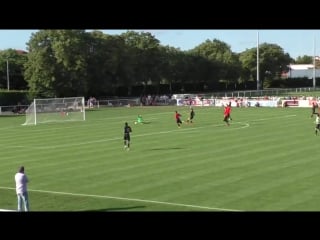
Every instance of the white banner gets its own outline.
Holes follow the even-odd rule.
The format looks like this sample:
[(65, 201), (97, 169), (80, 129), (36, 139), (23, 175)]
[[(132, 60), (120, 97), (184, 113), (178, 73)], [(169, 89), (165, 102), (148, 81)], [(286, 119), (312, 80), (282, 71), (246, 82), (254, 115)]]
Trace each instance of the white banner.
[(245, 99), (247, 98), (239, 99), (216, 99), (210, 98), (212, 99), (189, 98), (190, 99), (177, 98), (177, 106), (213, 106), (222, 107), (231, 104), (232, 107), (306, 107), (304, 108), (311, 107), (313, 102), (317, 103), (320, 107), (320, 101), (316, 100), (311, 100), (313, 99), (308, 100), (288, 99), (280, 100), (280, 98), (265, 99), (261, 98), (253, 99)]

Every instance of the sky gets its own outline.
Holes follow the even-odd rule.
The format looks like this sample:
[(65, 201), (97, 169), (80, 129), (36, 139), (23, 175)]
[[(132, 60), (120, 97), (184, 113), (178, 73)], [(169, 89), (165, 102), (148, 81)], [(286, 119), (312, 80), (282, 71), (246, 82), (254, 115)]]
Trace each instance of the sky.
[[(295, 60), (299, 56), (305, 56), (303, 55), (314, 56), (312, 55), (320, 56), (320, 29), (308, 30), (283, 30), (279, 29), (275, 30), (245, 30), (235, 29), (221, 30), (223, 29), (215, 30), (202, 29), (192, 30), (156, 29), (158, 30), (133, 30), (140, 32), (149, 32), (165, 46), (169, 45), (170, 47), (180, 48), (180, 50), (190, 50), (207, 40), (212, 40), (216, 39), (228, 44), (233, 52), (239, 53), (251, 48), (256, 48), (258, 42), (260, 44), (265, 43), (278, 45)], [(26, 43), (30, 40), (32, 33), (35, 33), (39, 30), (27, 30), (0, 30), (0, 50), (5, 50), (9, 48), (23, 50), (27, 51)], [(113, 35), (124, 33), (128, 29), (118, 30), (105, 30), (99, 29), (105, 33)]]

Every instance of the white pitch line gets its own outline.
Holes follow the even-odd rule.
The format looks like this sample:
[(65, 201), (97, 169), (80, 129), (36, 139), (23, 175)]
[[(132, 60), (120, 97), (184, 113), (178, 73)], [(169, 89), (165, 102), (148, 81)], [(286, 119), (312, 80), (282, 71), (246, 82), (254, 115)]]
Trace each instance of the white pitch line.
[[(33, 146), (15, 145), (11, 145), (7, 146), (3, 145), (3, 147), (10, 148), (26, 148), (26, 147), (30, 149), (49, 149), (64, 148), (68, 148), (74, 146), (86, 145), (91, 144), (101, 143), (105, 142), (122, 140), (124, 138), (122, 137), (117, 137), (115, 138), (103, 139), (71, 144), (67, 144), (48, 146)], [(139, 137), (143, 137), (152, 135), (165, 134), (175, 132), (180, 132), (191, 131), (203, 128), (208, 128), (207, 124), (206, 126), (179, 129), (167, 131), (156, 132), (146, 133), (148, 134), (135, 135), (131, 136), (134, 138)], [(285, 116), (277, 117), (261, 119), (251, 120), (250, 122), (260, 121), (264, 121), (272, 119), (280, 118), (284, 118), (293, 117), (297, 115), (287, 115)], [(234, 125), (236, 123), (243, 124), (243, 126), (236, 128), (228, 128), (228, 130), (234, 130), (246, 128), (250, 126), (249, 123), (235, 122), (234, 121)], [(224, 126), (224, 124), (223, 124), (217, 124), (212, 126), (215, 126), (213, 127)]]
[[(11, 148), (26, 148), (26, 147), (30, 149), (49, 149), (64, 148), (68, 148), (74, 146), (84, 145), (100, 143), (112, 141), (122, 140), (124, 138), (122, 137), (117, 137), (115, 138), (103, 139), (78, 143), (71, 144), (67, 144), (48, 146), (34, 146), (14, 145), (4, 146), (2, 147)], [(152, 135), (157, 135), (170, 133), (175, 132), (180, 132), (191, 131), (204, 128), (205, 128), (209, 127), (207, 125), (205, 126), (179, 129), (167, 131), (155, 132), (137, 135), (133, 135), (132, 138), (149, 136)], [(243, 124), (243, 126), (236, 128), (230, 128), (230, 130), (235, 130), (245, 128), (251, 126), (247, 123), (235, 122), (236, 123)], [(224, 126), (224, 124), (223, 124), (217, 124), (212, 126), (215, 126), (213, 127)]]
[[(75, 196), (90, 197), (101, 198), (112, 199), (128, 201), (144, 202), (149, 203), (162, 204), (176, 206), (187, 207), (203, 209), (213, 210), (222, 211), (226, 211), (239, 212), (242, 210), (229, 209), (223, 208), (219, 208), (203, 206), (194, 205), (177, 203), (173, 203), (160, 201), (148, 200), (132, 198), (119, 197), (109, 196), (100, 195), (84, 194), (71, 193), (63, 192), (50, 191), (40, 190), (34, 190), (28, 189), (28, 191), (33, 192), (37, 192), (53, 194), (68, 195)], [(0, 187), (0, 189), (8, 189), (15, 190), (15, 188), (7, 187)]]
[(266, 118), (258, 119), (250, 120), (250, 122), (263, 121), (275, 119), (287, 118), (292, 117), (298, 116), (296, 115), (286, 115), (284, 116), (279, 116), (270, 118)]

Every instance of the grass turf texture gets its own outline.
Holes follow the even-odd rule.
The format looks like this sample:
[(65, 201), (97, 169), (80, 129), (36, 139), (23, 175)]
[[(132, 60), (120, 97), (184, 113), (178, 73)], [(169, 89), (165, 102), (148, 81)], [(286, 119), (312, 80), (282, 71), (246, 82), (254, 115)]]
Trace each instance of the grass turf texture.
[[(16, 210), (16, 201), (14, 175), (20, 165), (24, 165), (30, 181), (28, 185), (31, 211), (319, 211), (320, 194), (318, 188), (320, 181), (320, 172), (319, 149), (320, 137), (314, 134), (314, 118), (310, 118), (311, 109), (304, 108), (233, 108), (231, 126), (225, 126), (223, 120), (223, 108), (205, 107), (194, 107), (196, 113), (193, 125), (184, 123), (181, 128), (177, 127), (174, 118), (174, 111), (178, 110), (182, 115), (183, 120), (188, 119), (189, 107), (134, 107), (99, 109), (86, 112), (86, 121), (48, 124), (42, 124), (35, 126), (21, 126), (26, 116), (0, 117), (0, 147), (1, 151), (0, 166), (0, 208)], [(123, 149), (123, 127), (126, 120), (132, 128), (130, 152)], [(134, 124), (139, 113), (148, 124)]]

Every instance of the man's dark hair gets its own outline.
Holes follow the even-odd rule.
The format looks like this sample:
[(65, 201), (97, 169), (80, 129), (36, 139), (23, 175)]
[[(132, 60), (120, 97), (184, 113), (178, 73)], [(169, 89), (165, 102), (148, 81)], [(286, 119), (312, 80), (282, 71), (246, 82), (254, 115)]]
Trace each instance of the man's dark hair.
[(20, 166), (22, 167), (19, 167), (19, 171), (20, 173), (24, 173), (24, 166)]

